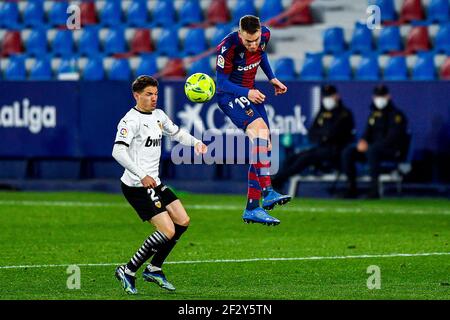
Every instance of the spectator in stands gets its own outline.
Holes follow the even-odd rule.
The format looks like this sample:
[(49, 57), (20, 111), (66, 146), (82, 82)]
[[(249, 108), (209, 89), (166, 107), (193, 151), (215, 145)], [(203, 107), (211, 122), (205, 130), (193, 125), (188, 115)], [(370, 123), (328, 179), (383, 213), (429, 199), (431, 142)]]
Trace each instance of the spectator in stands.
[(309, 130), (308, 139), (312, 146), (298, 153), (295, 153), (287, 158), (277, 174), (272, 181), (273, 186), (277, 188), (282, 187), (289, 177), (298, 174), (311, 165), (319, 165), (327, 164), (338, 169), (342, 150), (353, 140), (354, 128), (353, 116), (350, 110), (345, 107), (335, 86), (329, 85), (322, 86), (322, 101), (321, 108)]
[(367, 198), (375, 199), (380, 197), (378, 189), (378, 180), (380, 172), (380, 166), (383, 161), (399, 161), (406, 153), (409, 146), (409, 141), (407, 129), (407, 120), (404, 114), (394, 106), (388, 88), (384, 85), (379, 85), (374, 88), (373, 102), (370, 107), (371, 111), (367, 122), (365, 131), (362, 137), (356, 145), (351, 145), (344, 150), (342, 154), (342, 171), (347, 175), (348, 185), (344, 198), (356, 198), (358, 194), (356, 182), (356, 161), (367, 161), (369, 168), (371, 179), (370, 189)]

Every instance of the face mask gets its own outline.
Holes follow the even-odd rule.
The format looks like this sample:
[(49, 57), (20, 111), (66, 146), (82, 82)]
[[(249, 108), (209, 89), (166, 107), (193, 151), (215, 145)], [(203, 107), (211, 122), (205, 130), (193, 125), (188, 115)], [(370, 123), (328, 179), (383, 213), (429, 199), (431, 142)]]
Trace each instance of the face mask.
[(377, 109), (384, 109), (387, 105), (389, 100), (383, 97), (377, 97), (375, 98), (374, 99), (374, 103)]
[(330, 97), (324, 97), (322, 101), (324, 108), (329, 111), (333, 110), (336, 106), (336, 102), (334, 98)]

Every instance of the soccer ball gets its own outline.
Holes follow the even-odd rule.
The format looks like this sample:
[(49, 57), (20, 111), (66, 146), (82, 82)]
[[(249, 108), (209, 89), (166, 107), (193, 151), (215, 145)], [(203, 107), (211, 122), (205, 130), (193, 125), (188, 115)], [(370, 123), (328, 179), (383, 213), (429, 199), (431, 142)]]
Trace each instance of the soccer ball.
[(186, 79), (184, 90), (185, 88), (185, 93), (188, 99), (193, 102), (197, 102), (201, 103), (209, 101), (213, 97), (215, 93), (215, 85), (214, 81), (211, 77), (206, 74), (202, 73), (195, 73), (190, 76)]

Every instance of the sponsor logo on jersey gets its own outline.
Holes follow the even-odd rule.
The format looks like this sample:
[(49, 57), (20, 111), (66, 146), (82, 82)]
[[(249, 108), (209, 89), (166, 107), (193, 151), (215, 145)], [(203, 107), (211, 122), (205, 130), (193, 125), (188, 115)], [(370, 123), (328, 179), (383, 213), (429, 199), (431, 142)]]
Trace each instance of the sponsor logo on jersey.
[(40, 132), (44, 128), (56, 128), (56, 110), (55, 106), (47, 106), (31, 105), (30, 100), (26, 98), (24, 98), (21, 103), (18, 101), (13, 102), (12, 105), (5, 105), (0, 107), (0, 127), (9, 128), (27, 128), (31, 133), (36, 134)]
[(217, 65), (222, 68), (224, 68), (225, 64), (225, 60), (223, 56), (221, 55), (219, 55), (217, 61)]
[(161, 138), (155, 139), (153, 139), (149, 136), (147, 139), (146, 144), (145, 142), (145, 147), (160, 147), (161, 145), (162, 138), (161, 140)]
[(155, 204), (155, 205), (157, 208), (161, 208), (162, 205), (160, 201), (156, 201)]
[(244, 52), (240, 53), (241, 60), (244, 56)]
[(249, 117), (252, 117), (254, 114), (253, 110), (251, 109), (246, 109), (245, 112)]
[(157, 120), (157, 123), (161, 130), (163, 130), (163, 126), (160, 120)]
[(248, 65), (244, 67), (242, 66), (240, 66), (236, 69), (239, 71), (248, 71), (254, 69), (254, 68), (259, 66), (260, 62), (259, 60), (258, 62)]

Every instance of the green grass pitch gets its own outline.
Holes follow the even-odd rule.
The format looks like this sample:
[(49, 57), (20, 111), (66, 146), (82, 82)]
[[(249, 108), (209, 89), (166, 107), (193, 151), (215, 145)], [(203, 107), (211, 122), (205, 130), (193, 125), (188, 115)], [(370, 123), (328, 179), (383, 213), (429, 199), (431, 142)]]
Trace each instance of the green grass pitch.
[[(154, 284), (143, 282), (139, 271), (137, 280), (138, 296), (129, 296), (124, 293), (114, 275), (115, 264), (126, 262), (153, 229), (149, 223), (142, 223), (121, 195), (86, 193), (26, 193), (0, 192), (0, 299), (155, 299), (159, 300), (222, 299), (296, 299), (450, 299), (450, 201), (443, 199), (389, 199), (377, 201), (353, 201), (306, 199), (296, 199), (284, 207), (278, 207), (271, 213), (282, 221), (277, 227), (243, 223), (241, 217), (245, 196), (179, 194), (191, 218), (191, 225), (169, 257), (164, 269), (169, 279), (177, 288), (175, 294), (165, 291)], [(68, 265), (78, 265), (80, 272), (80, 289), (69, 289), (67, 284), (73, 274), (68, 272)], [(380, 284), (380, 289), (368, 288), (368, 284)], [(377, 266), (379, 273), (370, 272), (370, 266)]]

